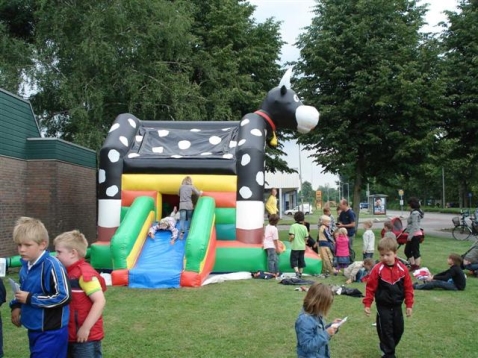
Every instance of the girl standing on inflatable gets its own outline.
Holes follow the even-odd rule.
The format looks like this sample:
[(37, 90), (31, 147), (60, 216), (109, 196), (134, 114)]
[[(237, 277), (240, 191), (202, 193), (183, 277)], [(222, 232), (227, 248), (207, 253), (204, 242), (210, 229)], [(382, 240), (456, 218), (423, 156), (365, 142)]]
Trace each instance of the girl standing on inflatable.
[(189, 229), (190, 222), (192, 217), (194, 206), (193, 207), (192, 197), (193, 193), (198, 196), (202, 196), (202, 192), (193, 186), (191, 176), (186, 176), (183, 180), (181, 185), (179, 189), (179, 196), (180, 200), (179, 204), (180, 222), (180, 239), (182, 239)]

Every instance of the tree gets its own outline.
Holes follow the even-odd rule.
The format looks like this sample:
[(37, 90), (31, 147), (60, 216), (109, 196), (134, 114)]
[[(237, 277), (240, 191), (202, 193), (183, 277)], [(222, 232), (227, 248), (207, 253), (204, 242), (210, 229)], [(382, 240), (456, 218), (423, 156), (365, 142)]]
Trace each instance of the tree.
[(419, 32), (426, 10), (425, 6), (418, 6), (415, 1), (397, 0), (344, 1), (338, 0), (323, 0), (315, 6), (315, 17), (298, 40), (301, 56), (296, 67), (304, 76), (298, 81), (301, 94), (321, 111), (320, 125), (310, 134), (303, 136), (299, 140), (307, 149), (316, 151), (315, 161), (328, 171), (348, 177), (354, 184), (353, 197), (354, 209), (358, 212), (361, 190), (369, 178), (376, 178), (379, 182), (388, 183), (392, 173), (401, 173), (407, 176), (414, 174), (429, 152), (430, 145), (435, 139), (435, 110), (439, 108), (442, 90), (437, 64), (438, 46), (430, 37)]
[(15, 93), (23, 92), (22, 84), (25, 84), (25, 79), (33, 68), (33, 48), (32, 44), (33, 38), (33, 1), (11, 0), (0, 0), (0, 87)]
[(478, 32), (476, 28), (478, 21), (478, 2), (474, 0), (461, 0), (458, 6), (461, 12), (447, 12), (450, 24), (445, 30), (443, 36), (445, 52), (445, 75), (447, 86), (446, 94), (448, 110), (445, 122), (446, 138), (452, 140), (454, 145), (449, 147), (448, 158), (453, 160), (455, 179), (459, 186), (460, 206), (467, 206), (468, 200), (468, 193), (472, 191), (472, 182), (476, 183), (478, 179), (476, 168), (478, 164), (478, 142), (475, 137), (478, 130), (478, 84), (476, 80), (478, 76)]
[(301, 204), (303, 199), (304, 204), (305, 203), (315, 203), (316, 196), (314, 191), (310, 182), (307, 181), (303, 182), (301, 186), (301, 190), (299, 192), (300, 204)]
[[(30, 77), (37, 92), (31, 99), (35, 111), (48, 136), (54, 136), (95, 149), (100, 147), (113, 120), (120, 113), (129, 112), (144, 120), (240, 120), (242, 115), (256, 109), (269, 89), (278, 84), (281, 72), (277, 62), (282, 44), (279, 32), (279, 24), (271, 19), (258, 25), (250, 18), (255, 8), (245, 1), (225, 0), (176, 0), (127, 0), (99, 1), (87, 0), (70, 2), (21, 0), (0, 1), (0, 32), (7, 34), (9, 43), (15, 41), (32, 46), (29, 61), (36, 64)], [(6, 66), (0, 67), (0, 75), (14, 72), (17, 79), (27, 66), (18, 62), (13, 72)], [(274, 156), (281, 152), (278, 148), (268, 162), (281, 168), (285, 163), (276, 163)]]

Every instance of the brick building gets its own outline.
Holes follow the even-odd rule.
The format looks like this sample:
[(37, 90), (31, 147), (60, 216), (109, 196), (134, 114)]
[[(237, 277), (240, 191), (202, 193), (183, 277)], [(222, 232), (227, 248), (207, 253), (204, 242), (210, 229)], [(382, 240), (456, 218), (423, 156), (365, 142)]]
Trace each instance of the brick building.
[(18, 254), (12, 239), (12, 233), (15, 222), (20, 216), (30, 216), (40, 219), (48, 229), (51, 240), (61, 232), (79, 228), (91, 242), (96, 239), (96, 214), (97, 210), (96, 189), (96, 152), (56, 138), (42, 138), (40, 131), (33, 112), (30, 103), (0, 88), (0, 257), (7, 257)]

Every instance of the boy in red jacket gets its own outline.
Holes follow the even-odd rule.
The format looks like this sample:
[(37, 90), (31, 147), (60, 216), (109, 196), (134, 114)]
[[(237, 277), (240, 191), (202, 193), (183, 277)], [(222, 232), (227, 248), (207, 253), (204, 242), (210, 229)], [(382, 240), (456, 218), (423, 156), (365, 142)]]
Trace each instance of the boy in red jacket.
[(62, 234), (55, 238), (54, 243), (58, 260), (66, 267), (72, 290), (72, 300), (70, 304), (70, 317), (68, 327), (69, 334), (68, 345), (68, 357), (75, 358), (101, 358), (102, 354), (101, 341), (104, 337), (102, 313), (106, 303), (104, 293), (106, 289), (105, 281), (99, 274), (84, 258), (86, 254), (88, 243), (84, 235), (77, 230), (73, 230)]
[(396, 255), (398, 247), (397, 241), (390, 238), (382, 238), (378, 244), (378, 250), (380, 254), (380, 263), (376, 264), (370, 273), (366, 288), (366, 295), (363, 301), (365, 308), (365, 313), (368, 317), (371, 312), (370, 306), (375, 298), (377, 308), (376, 325), (380, 343), (380, 348), (382, 352), (382, 357), (389, 358), (395, 358), (395, 349), (399, 342), (404, 331), (404, 323), (402, 309), (402, 304), (405, 300), (407, 318), (412, 315), (412, 310), (414, 294), (412, 283), (407, 267), (399, 261)]

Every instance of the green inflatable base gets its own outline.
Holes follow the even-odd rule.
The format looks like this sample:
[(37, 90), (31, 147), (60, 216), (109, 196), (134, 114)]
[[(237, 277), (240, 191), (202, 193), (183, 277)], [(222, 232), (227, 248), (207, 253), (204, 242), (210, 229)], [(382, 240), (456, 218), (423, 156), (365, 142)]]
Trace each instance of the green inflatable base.
[[(252, 272), (260, 270), (267, 271), (267, 258), (266, 251), (259, 247), (216, 247), (216, 261), (212, 272), (230, 272), (247, 271)], [(322, 261), (318, 256), (315, 258), (305, 256), (306, 266), (303, 272), (307, 274), (320, 274), (322, 270)], [(286, 245), (286, 251), (279, 255), (279, 270), (282, 272), (293, 272), (293, 270), (290, 266), (290, 250), (288, 241), (283, 243)]]
[(93, 243), (90, 247), (90, 264), (96, 269), (109, 269), (107, 270), (113, 269), (111, 252), (110, 243), (102, 243), (96, 242), (98, 243)]

